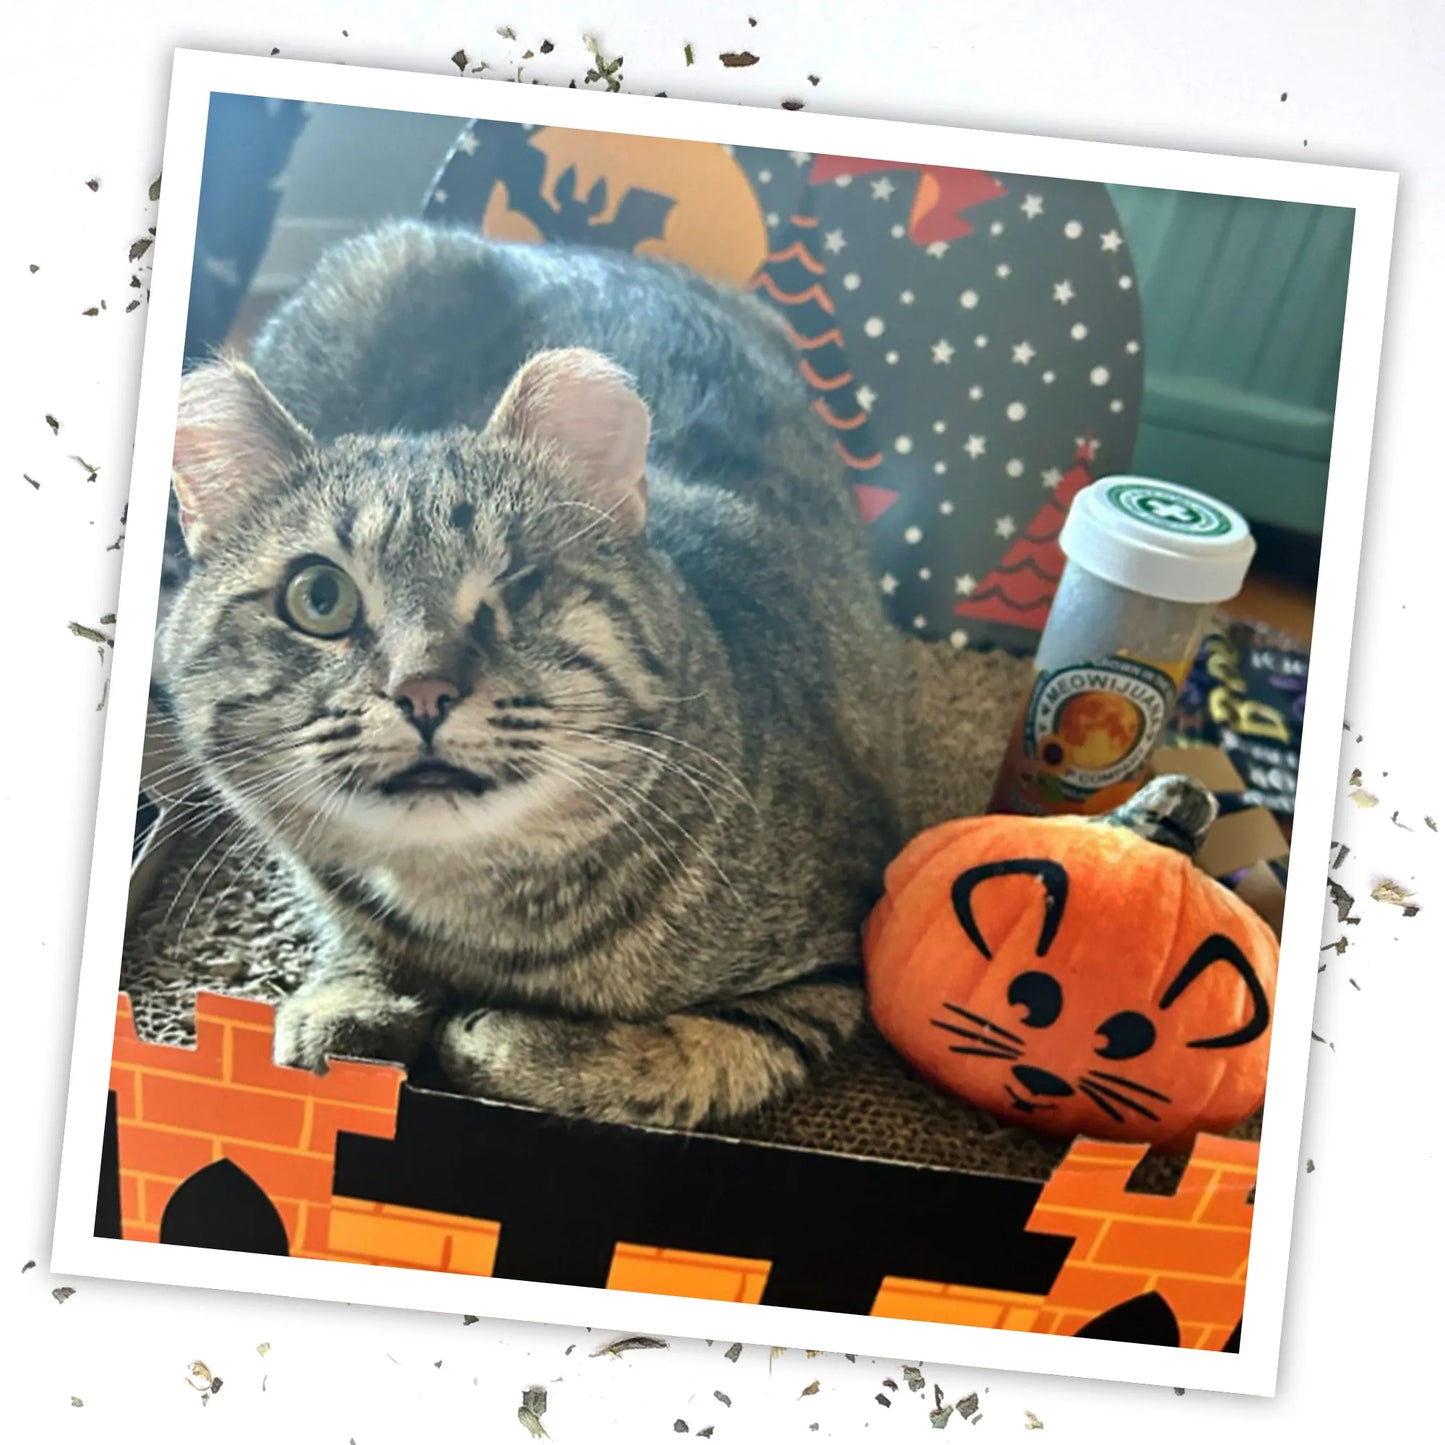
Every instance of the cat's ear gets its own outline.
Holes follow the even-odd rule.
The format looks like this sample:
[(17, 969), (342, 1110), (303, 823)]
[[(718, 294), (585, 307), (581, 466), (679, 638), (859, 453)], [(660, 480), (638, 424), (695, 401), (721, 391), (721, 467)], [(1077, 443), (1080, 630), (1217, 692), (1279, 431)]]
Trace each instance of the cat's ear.
[(487, 426), (486, 434), (526, 446), (560, 452), (580, 500), (606, 513), (626, 534), (639, 534), (645, 526), (648, 502), (645, 468), (650, 432), (650, 413), (623, 370), (598, 353), (581, 348), (539, 352), (522, 367), (499, 402)]
[(172, 480), (180, 511), (181, 527), (189, 553), (201, 551), (216, 531), (260, 493), (290, 475), (314, 443), (309, 433), (293, 418), (246, 363), (228, 357), (196, 368), (183, 377), (174, 444)]

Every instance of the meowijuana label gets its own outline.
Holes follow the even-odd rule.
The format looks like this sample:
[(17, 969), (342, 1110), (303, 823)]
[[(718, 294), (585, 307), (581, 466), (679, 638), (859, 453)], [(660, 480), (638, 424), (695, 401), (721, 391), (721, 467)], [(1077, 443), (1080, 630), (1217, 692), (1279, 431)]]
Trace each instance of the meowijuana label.
[(1136, 786), (1161, 732), (1172, 713), (1187, 663), (1165, 666), (1117, 655), (1039, 672), (1014, 737), (994, 805), (1008, 811), (1043, 812), (1091, 812), (1115, 807)]

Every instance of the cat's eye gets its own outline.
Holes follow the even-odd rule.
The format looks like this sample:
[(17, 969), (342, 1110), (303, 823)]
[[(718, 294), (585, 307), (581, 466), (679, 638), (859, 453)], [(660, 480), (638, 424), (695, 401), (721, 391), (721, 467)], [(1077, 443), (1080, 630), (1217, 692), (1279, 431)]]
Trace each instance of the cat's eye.
[(285, 585), (281, 600), (281, 610), (284, 620), (301, 632), (323, 638), (339, 638), (351, 630), (359, 616), (361, 598), (356, 584), (344, 571), (330, 563), (318, 560), (300, 567)]
[(1043, 1028), (1052, 1025), (1059, 1017), (1063, 1002), (1061, 985), (1050, 975), (1040, 971), (1028, 971), (1013, 980), (1008, 989), (1007, 998), (1009, 1005), (1025, 1009), (1021, 1022), (1028, 1027)]
[(1136, 1012), (1124, 1011), (1111, 1016), (1100, 1025), (1096, 1032), (1106, 1041), (1094, 1051), (1101, 1058), (1112, 1060), (1125, 1060), (1137, 1057), (1152, 1047), (1156, 1038), (1155, 1028), (1148, 1018)]

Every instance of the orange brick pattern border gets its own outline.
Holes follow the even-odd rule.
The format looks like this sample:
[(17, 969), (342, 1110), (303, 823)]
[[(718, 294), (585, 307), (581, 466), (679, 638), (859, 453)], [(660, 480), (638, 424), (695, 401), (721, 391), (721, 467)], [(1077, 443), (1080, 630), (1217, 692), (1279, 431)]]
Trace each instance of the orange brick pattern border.
[[(228, 1159), (246, 1171), (276, 1206), (295, 1256), (486, 1276), (492, 1273), (500, 1231), (497, 1222), (332, 1195), (337, 1131), (392, 1138), (403, 1071), (391, 1066), (337, 1061), (323, 1078), (271, 1063), (273, 1009), (264, 1003), (204, 994), (197, 999), (194, 1049), (141, 1042), (128, 999), (119, 997), (110, 1084), (115, 1093), (123, 1239), (156, 1242), (166, 1204), (180, 1183), (215, 1160)], [(1074, 1240), (1069, 1254), (1047, 1297), (901, 1278), (884, 1279), (871, 1311), (874, 1316), (1071, 1335), (1105, 1311), (1151, 1290), (1163, 1295), (1178, 1320), (1184, 1348), (1220, 1349), (1242, 1316), (1258, 1150), (1254, 1143), (1202, 1136), (1174, 1196), (1130, 1193), (1126, 1186), (1147, 1147), (1079, 1140), (1045, 1184), (1029, 1221), (1029, 1230)], [(750, 1303), (761, 1301), (771, 1263), (619, 1241), (606, 1284), (610, 1289)]]

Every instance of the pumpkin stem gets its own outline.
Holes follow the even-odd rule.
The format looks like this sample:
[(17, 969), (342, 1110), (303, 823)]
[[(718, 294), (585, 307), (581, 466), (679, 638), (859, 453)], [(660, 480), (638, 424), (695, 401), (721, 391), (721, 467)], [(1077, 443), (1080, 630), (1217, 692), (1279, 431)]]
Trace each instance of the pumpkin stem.
[(1218, 814), (1218, 804), (1213, 794), (1197, 781), (1184, 775), (1164, 775), (1151, 780), (1116, 810), (1096, 820), (1104, 825), (1127, 828), (1146, 840), (1181, 852), (1193, 858)]

